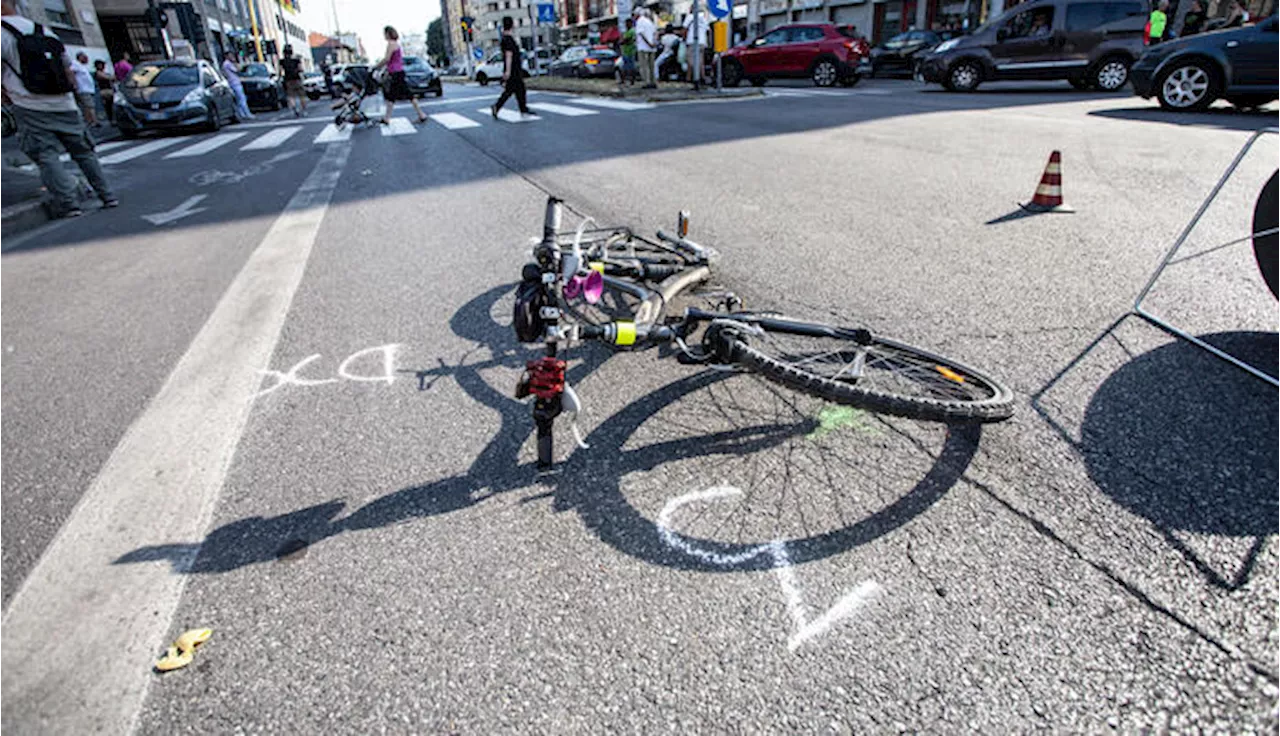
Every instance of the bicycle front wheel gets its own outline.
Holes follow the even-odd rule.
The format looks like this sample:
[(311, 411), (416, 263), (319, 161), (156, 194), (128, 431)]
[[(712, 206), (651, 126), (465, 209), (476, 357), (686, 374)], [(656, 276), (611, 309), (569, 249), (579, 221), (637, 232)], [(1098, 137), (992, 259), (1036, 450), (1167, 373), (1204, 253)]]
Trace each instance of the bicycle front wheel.
[(719, 356), (785, 386), (827, 400), (880, 413), (922, 420), (995, 422), (1009, 418), (1013, 412), (1013, 394), (1000, 383), (974, 369), (930, 352), (859, 330), (803, 322), (775, 316), (731, 315), (708, 335)]

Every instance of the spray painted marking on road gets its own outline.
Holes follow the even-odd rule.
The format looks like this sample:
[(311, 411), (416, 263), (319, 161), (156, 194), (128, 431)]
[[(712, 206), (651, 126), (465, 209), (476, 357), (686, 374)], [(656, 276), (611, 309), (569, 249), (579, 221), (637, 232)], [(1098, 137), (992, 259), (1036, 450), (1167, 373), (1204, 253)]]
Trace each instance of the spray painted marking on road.
[(207, 195), (194, 195), (170, 210), (165, 212), (143, 215), (143, 219), (157, 226), (161, 226), (198, 213), (206, 210), (207, 208), (194, 206), (207, 197)]
[(830, 630), (832, 626), (878, 596), (883, 590), (873, 579), (864, 581), (816, 618), (811, 617), (798, 584), (785, 541), (776, 540), (749, 548), (737, 554), (724, 554), (701, 548), (673, 530), (671, 522), (676, 511), (689, 504), (739, 496), (743, 493), (736, 487), (724, 485), (682, 495), (667, 502), (658, 516), (657, 525), (661, 538), (670, 546), (704, 562), (718, 567), (731, 568), (762, 555), (770, 556), (794, 630), (787, 642), (788, 650), (795, 651), (806, 642)]
[[(256, 394), (255, 398), (267, 395), (286, 385), (305, 387), (313, 387), (335, 383), (342, 379), (357, 382), (380, 382), (391, 386), (395, 380), (395, 356), (400, 344), (387, 344), (364, 349), (352, 354), (342, 361), (337, 370), (338, 378), (308, 379), (300, 377), (301, 371), (322, 356), (315, 353), (300, 361), (288, 370), (284, 372), (272, 369), (259, 370), (260, 375), (275, 380), (273, 384), (262, 389)], [(361, 374), (353, 372), (352, 367), (364, 358), (377, 353), (381, 354), (381, 374)]]
[(123, 163), (138, 157), (152, 153), (177, 144), (181, 140), (176, 138), (162, 138), (129, 148), (102, 158), (99, 160), (101, 164), (106, 165)]
[(255, 139), (241, 148), (242, 151), (258, 150), (274, 148), (279, 146), (303, 128), (297, 124), (292, 126), (279, 128), (269, 131)]
[[(165, 640), (188, 577), (172, 574), (168, 565), (115, 564), (128, 553), (167, 540), (204, 538), (262, 379), (243, 367), (267, 364), (270, 360), (336, 186), (350, 154), (351, 145), (333, 145), (326, 150), (241, 269), (151, 402), (130, 426), (61, 529), (13, 597), (3, 621), (4, 666), (1, 676), (5, 724), (16, 723), (38, 733), (134, 733), (151, 678), (151, 663), (158, 643)], [(188, 566), (200, 551), (195, 545), (181, 563)]]
[(246, 135), (246, 133), (236, 132), (216, 135), (199, 142), (195, 144), (166, 155), (166, 159), (189, 157), (203, 155), (234, 141)]
[(333, 123), (329, 123), (325, 127), (313, 140), (313, 144), (324, 144), (328, 143), (348, 141), (351, 136), (352, 126), (345, 126), (340, 129)]
[(417, 132), (413, 124), (406, 118), (397, 117), (390, 119), (386, 125), (381, 126), (381, 135), (385, 137), (405, 135), (411, 135)]
[(208, 186), (216, 184), (236, 184), (248, 178), (266, 173), (272, 170), (275, 165), (299, 155), (301, 155), (302, 151), (294, 150), (281, 152), (264, 161), (246, 168), (238, 172), (217, 170), (218, 169), (205, 170), (192, 175), (188, 180), (191, 184), (198, 186)]
[(444, 113), (436, 113), (430, 117), (431, 120), (451, 130), (481, 127), (481, 124), (457, 113), (449, 112)]

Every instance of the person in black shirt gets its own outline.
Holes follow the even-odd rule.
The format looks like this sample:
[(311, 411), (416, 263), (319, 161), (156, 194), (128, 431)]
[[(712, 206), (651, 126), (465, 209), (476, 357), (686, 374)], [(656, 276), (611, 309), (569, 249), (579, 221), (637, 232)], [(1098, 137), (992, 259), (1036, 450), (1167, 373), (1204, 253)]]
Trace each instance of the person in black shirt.
[(526, 91), (523, 79), (520, 47), (513, 36), (514, 21), (510, 16), (504, 16), (502, 20), (503, 35), (500, 46), (504, 63), (503, 79), (504, 83), (504, 91), (490, 111), (496, 120), (499, 112), (511, 96), (515, 96), (522, 115), (535, 115), (527, 106)]
[(296, 117), (305, 114), (307, 100), (302, 82), (302, 63), (301, 59), (293, 55), (293, 49), (291, 45), (285, 45), (283, 49), (283, 57), (279, 62), (289, 103)]

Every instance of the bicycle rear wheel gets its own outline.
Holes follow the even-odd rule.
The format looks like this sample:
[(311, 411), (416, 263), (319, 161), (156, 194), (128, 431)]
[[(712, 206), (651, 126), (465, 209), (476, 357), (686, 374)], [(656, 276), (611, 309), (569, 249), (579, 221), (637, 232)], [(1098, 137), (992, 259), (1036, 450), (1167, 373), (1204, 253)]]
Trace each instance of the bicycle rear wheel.
[(922, 420), (995, 422), (1009, 418), (1013, 412), (1013, 394), (1006, 387), (975, 369), (927, 351), (858, 330), (797, 321), (782, 317), (734, 314), (710, 330), (707, 337), (719, 356), (790, 388), (831, 401), (881, 413)]

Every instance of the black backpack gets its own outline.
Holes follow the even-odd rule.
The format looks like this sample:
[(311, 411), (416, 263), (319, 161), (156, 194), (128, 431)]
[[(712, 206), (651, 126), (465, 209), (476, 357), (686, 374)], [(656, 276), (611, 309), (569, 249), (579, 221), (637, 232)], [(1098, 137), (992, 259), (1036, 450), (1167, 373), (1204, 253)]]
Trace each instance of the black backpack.
[(6, 62), (21, 79), (28, 93), (44, 95), (57, 95), (73, 91), (64, 64), (65, 47), (59, 39), (46, 35), (41, 25), (36, 23), (32, 34), (23, 34), (7, 22), (2, 22), (3, 28), (15, 37), (21, 67), (21, 71)]

